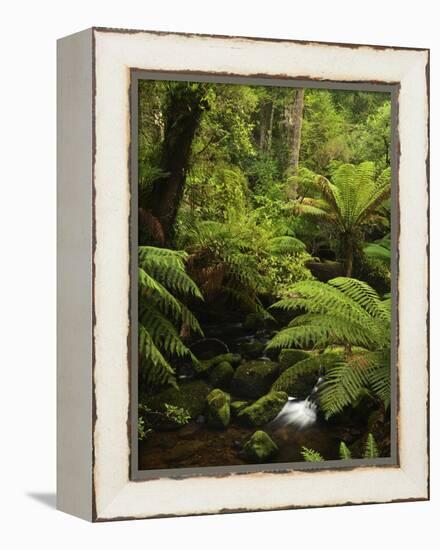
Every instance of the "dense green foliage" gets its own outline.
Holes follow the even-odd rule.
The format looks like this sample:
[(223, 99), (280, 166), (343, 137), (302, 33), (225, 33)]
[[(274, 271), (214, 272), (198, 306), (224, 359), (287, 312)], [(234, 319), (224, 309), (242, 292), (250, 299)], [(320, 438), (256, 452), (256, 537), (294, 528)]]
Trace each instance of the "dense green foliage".
[(139, 250), (139, 265), (138, 274), (139, 296), (139, 342), (140, 372), (147, 382), (152, 385), (165, 384), (176, 384), (174, 371), (169, 361), (170, 357), (189, 357), (196, 360), (190, 351), (182, 341), (182, 335), (191, 332), (203, 334), (198, 321), (178, 296), (191, 296), (201, 299), (202, 295), (193, 280), (186, 274), (184, 264), (187, 257), (186, 253), (146, 246), (141, 246)]
[[(271, 421), (283, 407), (287, 395), (307, 397), (320, 376), (315, 398), (326, 419), (364, 408), (363, 451), (341, 441), (338, 453), (341, 459), (364, 455), (372, 459), (387, 446), (386, 427), (389, 421), (391, 322), (391, 242), (390, 97), (387, 93), (145, 80), (139, 83), (138, 195), (139, 257), (139, 392), (144, 401), (139, 421), (139, 437), (148, 441), (151, 428), (181, 426), (201, 416), (211, 430), (227, 430), (230, 422), (255, 427)], [(277, 453), (277, 445), (260, 434), (247, 442), (245, 455), (258, 462)], [(218, 325), (239, 326), (240, 336), (216, 334), (209, 344), (218, 347), (217, 353), (202, 352), (204, 333)], [(305, 461), (325, 460), (320, 454), (304, 445), (302, 455)], [(370, 432), (371, 418), (382, 430), (378, 446)], [(271, 449), (260, 454), (261, 437)], [(235, 410), (234, 403), (243, 403), (247, 405)]]
[(339, 246), (339, 256), (344, 259), (346, 275), (351, 277), (353, 270), (354, 253), (359, 252), (360, 244), (363, 240), (363, 230), (367, 223), (381, 224), (388, 229), (388, 222), (387, 218), (379, 214), (378, 209), (389, 197), (391, 192), (390, 175), (390, 170), (386, 169), (375, 179), (376, 168), (373, 162), (365, 162), (356, 166), (351, 164), (341, 164), (334, 172), (330, 180), (322, 176), (317, 176), (312, 180), (314, 185), (319, 191), (319, 198), (311, 198), (305, 197), (298, 207), (303, 214), (316, 217), (325, 224), (329, 226), (329, 230), (335, 233)]
[(318, 349), (323, 353), (301, 361), (283, 373), (273, 389), (280, 389), (287, 381), (281, 379), (297, 376), (311, 370), (317, 371), (322, 368), (325, 372), (325, 380), (320, 387), (320, 404), (327, 417), (340, 412), (346, 405), (355, 403), (363, 392), (367, 391), (382, 401), (386, 408), (390, 404), (390, 370), (391, 304), (390, 299), (381, 300), (378, 294), (367, 284), (359, 280), (347, 278), (337, 278), (325, 283), (314, 281), (301, 282), (292, 286), (287, 296), (272, 306), (288, 312), (294, 316), (288, 327), (276, 334), (269, 344), (268, 348), (286, 348), (297, 347)]

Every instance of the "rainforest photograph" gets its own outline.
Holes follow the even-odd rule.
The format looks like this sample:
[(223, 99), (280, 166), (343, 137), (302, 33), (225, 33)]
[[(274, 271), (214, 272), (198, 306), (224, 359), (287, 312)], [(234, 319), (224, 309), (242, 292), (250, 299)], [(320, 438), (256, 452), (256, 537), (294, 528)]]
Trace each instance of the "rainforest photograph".
[(391, 173), (392, 156), (391, 93), (375, 91), (143, 79), (138, 81), (137, 140), (138, 415), (137, 420), (139, 470), (336, 461), (391, 457), (392, 412)]

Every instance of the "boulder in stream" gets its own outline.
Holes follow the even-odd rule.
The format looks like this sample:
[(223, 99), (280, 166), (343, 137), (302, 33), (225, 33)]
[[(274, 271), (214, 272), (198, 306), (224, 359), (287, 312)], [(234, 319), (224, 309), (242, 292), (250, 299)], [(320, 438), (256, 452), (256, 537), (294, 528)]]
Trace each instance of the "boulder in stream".
[(283, 349), (280, 353), (278, 358), (280, 365), (280, 373), (281, 373), (290, 367), (294, 365), (300, 361), (306, 359), (310, 357), (310, 352), (302, 350), (296, 349)]
[(217, 428), (225, 428), (229, 425), (230, 419), (230, 395), (217, 388), (212, 390), (207, 397), (207, 421), (210, 426)]
[(222, 361), (211, 368), (209, 375), (209, 381), (212, 386), (216, 388), (227, 389), (234, 375), (234, 370), (231, 364), (226, 361)]
[(228, 362), (231, 366), (236, 366), (240, 364), (242, 358), (239, 354), (231, 353), (224, 353), (216, 356), (210, 359), (199, 361), (199, 363), (194, 366), (195, 369), (198, 374), (203, 374), (207, 373), (214, 367), (219, 364), (223, 362)]
[(241, 364), (236, 370), (231, 383), (231, 391), (234, 395), (253, 398), (258, 398), (267, 393), (277, 376), (279, 371), (279, 367), (277, 363), (270, 361), (263, 361), (255, 360)]
[(273, 420), (280, 412), (287, 401), (288, 396), (285, 392), (279, 391), (273, 391), (262, 397), (251, 405), (240, 410), (237, 414), (237, 418), (250, 426), (261, 426)]
[(233, 401), (230, 406), (231, 410), (231, 413), (236, 416), (239, 412), (240, 411), (250, 405), (250, 401), (236, 400), (238, 401)]
[(245, 342), (241, 344), (240, 349), (244, 356), (251, 359), (256, 359), (264, 355), (265, 345), (257, 340), (249, 342)]
[(249, 440), (245, 444), (243, 448), (243, 456), (249, 461), (255, 463), (262, 463), (266, 461), (276, 454), (278, 450), (277, 446), (266, 432), (260, 430), (255, 432)]
[(317, 382), (318, 376), (318, 370), (304, 373), (301, 369), (299, 363), (285, 369), (272, 386), (272, 391), (281, 391), (285, 392), (290, 396), (299, 399), (305, 399), (311, 394)]

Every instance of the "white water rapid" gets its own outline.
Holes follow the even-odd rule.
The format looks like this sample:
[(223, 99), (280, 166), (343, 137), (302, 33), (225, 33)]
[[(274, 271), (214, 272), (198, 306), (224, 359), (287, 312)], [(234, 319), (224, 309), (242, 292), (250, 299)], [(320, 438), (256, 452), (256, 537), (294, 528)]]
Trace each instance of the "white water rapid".
[(318, 406), (311, 398), (317, 391), (318, 387), (322, 380), (321, 376), (317, 382), (310, 395), (304, 400), (298, 400), (293, 397), (289, 397), (283, 408), (274, 420), (270, 424), (276, 428), (287, 426), (293, 426), (301, 430), (313, 425), (317, 419), (317, 412)]

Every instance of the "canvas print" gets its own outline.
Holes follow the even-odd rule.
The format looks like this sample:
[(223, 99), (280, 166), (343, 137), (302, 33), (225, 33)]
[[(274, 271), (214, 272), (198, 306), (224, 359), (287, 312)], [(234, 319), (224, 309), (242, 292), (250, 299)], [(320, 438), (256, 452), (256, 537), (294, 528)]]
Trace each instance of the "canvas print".
[(391, 95), (387, 92), (141, 79), (138, 83), (137, 127), (138, 321), (138, 458), (140, 470), (309, 462), (390, 457), (392, 422), (392, 366), (391, 171), (392, 162)]

